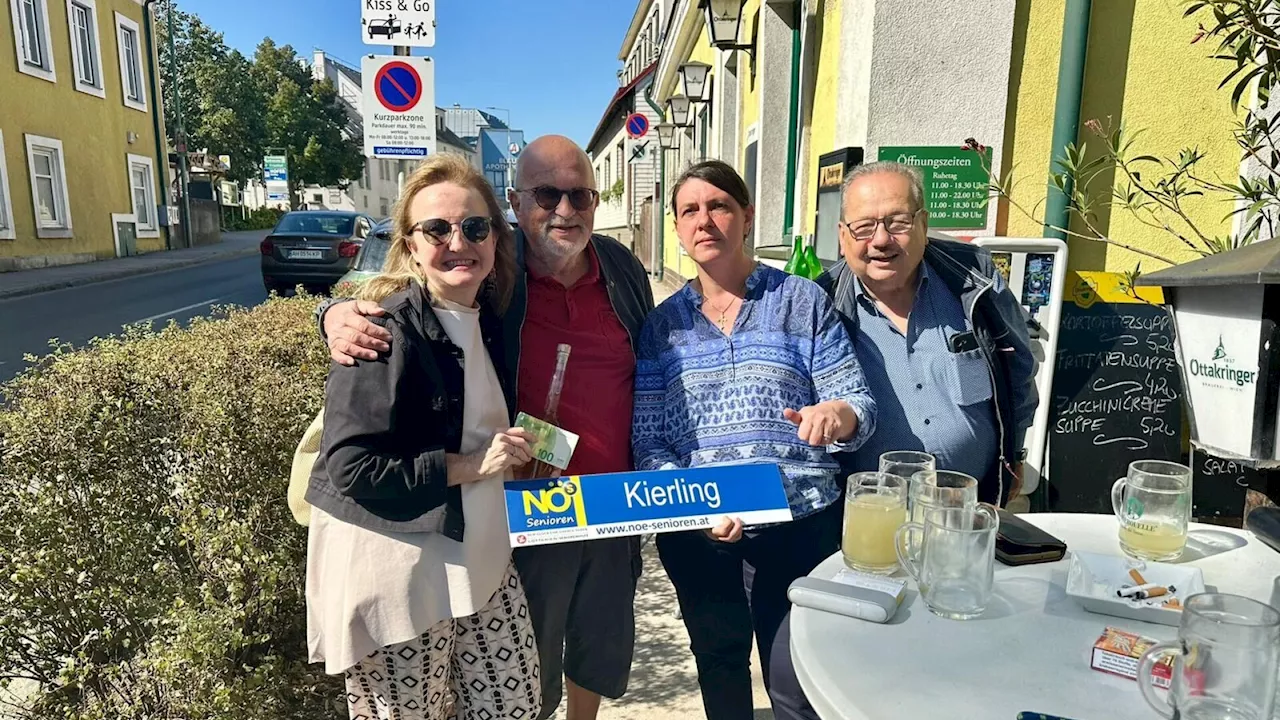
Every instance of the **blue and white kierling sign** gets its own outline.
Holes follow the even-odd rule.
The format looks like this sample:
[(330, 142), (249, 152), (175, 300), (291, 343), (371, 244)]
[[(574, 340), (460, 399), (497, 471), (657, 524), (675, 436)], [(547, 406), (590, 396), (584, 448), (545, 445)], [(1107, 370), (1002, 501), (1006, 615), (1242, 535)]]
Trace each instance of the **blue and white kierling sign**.
[(726, 516), (740, 517), (746, 526), (790, 521), (792, 517), (777, 464), (754, 463), (678, 470), (574, 476), (557, 479), (506, 482), (505, 493), (511, 546), (518, 547), (618, 536), (712, 528)]

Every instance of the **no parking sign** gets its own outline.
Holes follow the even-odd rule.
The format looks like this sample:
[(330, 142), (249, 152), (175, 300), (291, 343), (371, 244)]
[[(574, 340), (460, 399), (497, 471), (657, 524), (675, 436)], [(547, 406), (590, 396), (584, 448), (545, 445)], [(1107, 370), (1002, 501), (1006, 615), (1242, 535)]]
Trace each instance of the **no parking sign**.
[(434, 66), (430, 57), (379, 57), (367, 56), (362, 60), (363, 94), (364, 151), (366, 156), (381, 158), (422, 158), (436, 153), (434, 85)]

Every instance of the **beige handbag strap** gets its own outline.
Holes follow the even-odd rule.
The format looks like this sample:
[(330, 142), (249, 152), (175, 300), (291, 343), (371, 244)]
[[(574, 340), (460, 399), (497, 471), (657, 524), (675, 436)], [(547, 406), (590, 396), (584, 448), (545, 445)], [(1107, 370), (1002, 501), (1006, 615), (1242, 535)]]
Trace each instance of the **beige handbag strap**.
[(323, 429), (323, 419), (324, 411), (322, 407), (304, 433), (294, 453), (290, 475), (287, 496), (288, 504), (296, 522), (304, 527), (309, 525), (311, 507), (304, 498), (311, 473), (319, 454)]

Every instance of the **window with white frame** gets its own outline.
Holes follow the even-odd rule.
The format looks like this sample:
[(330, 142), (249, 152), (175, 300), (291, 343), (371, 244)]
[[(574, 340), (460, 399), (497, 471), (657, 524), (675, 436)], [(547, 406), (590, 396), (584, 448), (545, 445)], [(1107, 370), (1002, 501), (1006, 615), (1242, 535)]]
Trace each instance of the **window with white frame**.
[(38, 237), (69, 237), (72, 225), (66, 179), (63, 145), (60, 140), (29, 134), (25, 136), (34, 212)]
[(9, 0), (10, 10), (17, 54), (18, 68), (20, 72), (52, 82), (56, 82), (49, 28), (47, 0)]
[(16, 238), (10, 194), (10, 185), (5, 154), (3, 132), (0, 130), (0, 239), (7, 239), (11, 240)]
[(133, 213), (136, 219), (139, 237), (158, 237), (157, 206), (154, 178), (155, 176), (153, 159), (146, 156), (127, 154)]
[(147, 109), (142, 67), (141, 34), (137, 22), (117, 12), (115, 14), (120, 67), (124, 105), (145, 112)]
[(67, 11), (75, 79), (76, 90), (100, 97), (105, 97), (99, 40), (96, 0), (67, 0)]

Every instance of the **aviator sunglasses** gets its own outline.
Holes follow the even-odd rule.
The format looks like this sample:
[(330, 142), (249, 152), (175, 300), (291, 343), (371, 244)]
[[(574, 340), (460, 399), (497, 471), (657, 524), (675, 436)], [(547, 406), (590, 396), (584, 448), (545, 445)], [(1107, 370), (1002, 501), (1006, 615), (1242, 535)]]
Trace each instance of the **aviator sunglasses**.
[(410, 226), (410, 233), (416, 230), (420, 230), (428, 242), (433, 245), (441, 245), (447, 243), (452, 234), (454, 225), (458, 227), (464, 239), (473, 244), (483, 243), (489, 237), (491, 230), (491, 222), (488, 217), (480, 216), (470, 216), (456, 224), (440, 218), (431, 218), (420, 221)]
[(596, 190), (583, 187), (578, 187), (565, 190), (552, 186), (539, 186), (534, 188), (518, 189), (517, 192), (526, 192), (532, 194), (537, 205), (544, 210), (552, 211), (558, 207), (562, 197), (568, 195), (570, 203), (575, 211), (581, 212), (591, 209), (600, 195)]

